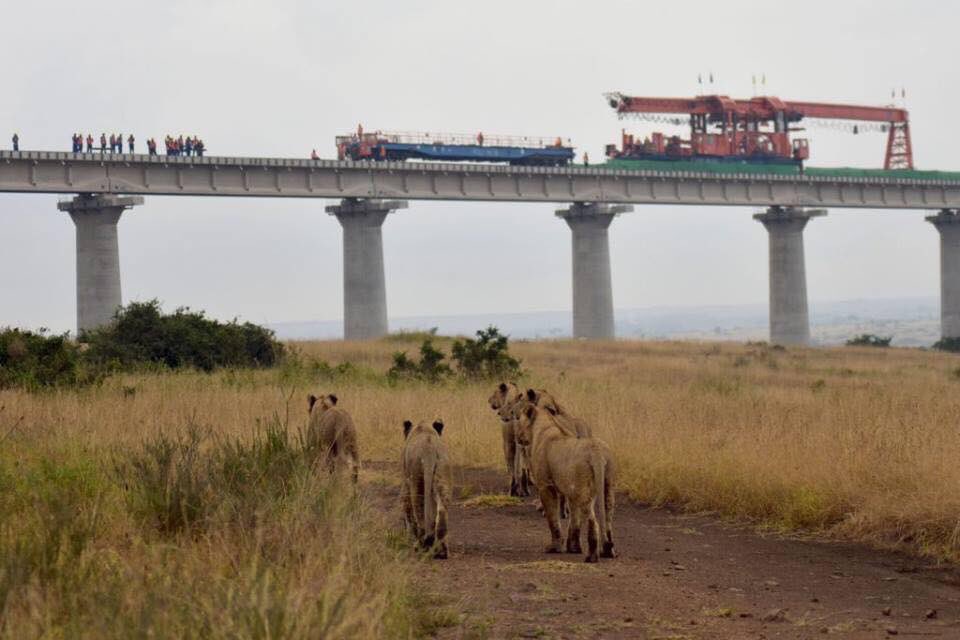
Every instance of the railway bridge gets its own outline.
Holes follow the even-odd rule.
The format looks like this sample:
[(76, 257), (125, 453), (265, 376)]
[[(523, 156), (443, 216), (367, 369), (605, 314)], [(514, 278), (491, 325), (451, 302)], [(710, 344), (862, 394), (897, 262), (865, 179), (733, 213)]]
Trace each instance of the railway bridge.
[(388, 215), (416, 200), (451, 200), (559, 203), (557, 214), (571, 229), (573, 260), (573, 327), (576, 338), (614, 338), (613, 307), (608, 230), (615, 217), (642, 205), (744, 206), (762, 210), (754, 216), (769, 233), (770, 340), (780, 344), (807, 344), (810, 336), (802, 233), (809, 221), (826, 213), (827, 208), (914, 209), (930, 211), (928, 219), (940, 234), (941, 268), (941, 334), (960, 338), (960, 180), (926, 176), (912, 177), (699, 172), (688, 170), (634, 170), (598, 167), (521, 167), (493, 165), (413, 162), (386, 162), (237, 157), (197, 157), (3, 150), (0, 154), (0, 192), (76, 194), (57, 206), (70, 215), (76, 227), (78, 331), (86, 330), (108, 322), (122, 301), (117, 225), (124, 211), (144, 204), (146, 196), (184, 196), (314, 198), (339, 200), (325, 209), (339, 220), (343, 230), (344, 290), (344, 334), (347, 339), (375, 338), (388, 332), (381, 226)]

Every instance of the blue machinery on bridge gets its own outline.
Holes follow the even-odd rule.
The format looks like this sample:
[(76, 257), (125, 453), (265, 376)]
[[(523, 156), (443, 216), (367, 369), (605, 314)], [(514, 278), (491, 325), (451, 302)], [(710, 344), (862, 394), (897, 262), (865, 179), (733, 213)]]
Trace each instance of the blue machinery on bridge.
[(387, 332), (387, 318), (381, 228), (386, 216), (414, 199), (567, 203), (558, 213), (572, 231), (574, 336), (586, 338), (613, 338), (613, 305), (607, 228), (616, 215), (632, 210), (634, 204), (746, 206), (765, 210), (755, 216), (769, 232), (770, 304), (770, 340), (782, 344), (805, 344), (810, 340), (802, 231), (809, 220), (830, 208), (905, 209), (926, 210), (941, 239), (941, 334), (960, 338), (960, 178), (934, 172), (899, 175), (814, 175), (756, 171), (719, 173), (692, 169), (633, 169), (602, 167), (457, 164), (430, 162), (323, 160), (223, 157), (175, 157), (122, 154), (111, 155), (30, 151), (0, 152), (0, 192), (80, 194), (58, 206), (70, 214), (76, 226), (78, 331), (90, 329), (108, 320), (121, 301), (117, 224), (124, 210), (142, 204), (145, 195), (168, 195), (326, 198), (341, 202), (326, 209), (343, 225), (345, 334), (348, 339), (374, 338)]

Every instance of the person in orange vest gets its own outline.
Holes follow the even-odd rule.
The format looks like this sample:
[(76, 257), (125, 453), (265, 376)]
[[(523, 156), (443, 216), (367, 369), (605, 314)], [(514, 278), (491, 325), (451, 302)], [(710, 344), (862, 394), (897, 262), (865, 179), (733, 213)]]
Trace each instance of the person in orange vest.
[(116, 146), (116, 138), (114, 134), (111, 134), (111, 135), (109, 139), (110, 151), (111, 153), (115, 152)]
[(93, 144), (94, 146), (94, 139), (92, 135), (93, 134), (88, 133), (88, 135), (86, 139), (87, 147), (87, 151), (88, 153), (92, 153), (94, 149)]
[(314, 150), (313, 148), (311, 155), (311, 159), (315, 161), (320, 159), (315, 148)]
[(104, 133), (102, 133), (100, 139), (100, 151), (102, 154), (106, 152), (106, 149), (107, 139)]

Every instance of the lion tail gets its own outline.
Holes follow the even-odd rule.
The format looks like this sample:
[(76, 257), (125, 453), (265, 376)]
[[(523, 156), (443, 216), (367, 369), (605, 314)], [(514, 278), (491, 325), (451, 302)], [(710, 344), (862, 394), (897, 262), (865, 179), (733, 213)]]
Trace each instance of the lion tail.
[(598, 520), (600, 537), (599, 541), (601, 545), (608, 539), (608, 530), (606, 495), (605, 489), (606, 485), (606, 463), (605, 456), (599, 451), (595, 450), (591, 457), (591, 461), (593, 470), (596, 494), (595, 501), (596, 516)]
[(434, 486), (435, 475), (437, 470), (437, 459), (433, 456), (426, 456), (422, 463), (423, 483), (424, 516), (425, 534), (424, 545), (429, 547), (433, 545), (437, 535), (437, 514), (438, 508)]

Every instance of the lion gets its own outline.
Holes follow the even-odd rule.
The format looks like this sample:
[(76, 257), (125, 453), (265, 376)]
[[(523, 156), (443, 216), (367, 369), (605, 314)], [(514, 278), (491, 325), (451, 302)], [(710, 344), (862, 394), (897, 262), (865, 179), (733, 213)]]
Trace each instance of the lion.
[(615, 473), (609, 450), (603, 442), (595, 438), (577, 438), (562, 428), (556, 416), (547, 409), (529, 403), (524, 406), (516, 425), (517, 440), (523, 446), (531, 446), (531, 468), (544, 510), (551, 536), (551, 542), (545, 549), (547, 553), (560, 553), (565, 549), (560, 523), (560, 498), (565, 496), (570, 508), (570, 520), (565, 550), (569, 553), (581, 553), (580, 529), (586, 519), (588, 546), (586, 562), (597, 562), (600, 557), (615, 558), (612, 528), (612, 519), (614, 506), (613, 487)]
[(356, 429), (350, 414), (337, 407), (338, 397), (333, 394), (327, 394), (320, 397), (308, 394), (309, 416), (305, 446), (314, 463), (321, 463), (330, 473), (342, 468), (349, 472), (353, 482), (358, 482), (359, 458)]
[(532, 484), (529, 461), (529, 447), (520, 446), (516, 440), (515, 427), (518, 408), (527, 402), (525, 396), (521, 393), (511, 402), (502, 406), (497, 412), (502, 424), (502, 431), (504, 439), (505, 456), (512, 454), (512, 465), (508, 463), (508, 468), (511, 472), (511, 480), (510, 495), (521, 497), (529, 496)]
[(423, 550), (433, 549), (435, 560), (448, 558), (447, 535), (447, 505), (451, 499), (450, 466), (446, 447), (441, 437), (444, 426), (441, 420), (433, 421), (432, 426), (422, 422), (415, 426), (407, 419), (403, 424), (405, 441), (401, 457), (402, 472), (404, 485), (402, 489), (402, 503), (409, 531)]
[(501, 423), (501, 432), (504, 457), (507, 469), (511, 479), (509, 495), (514, 496), (529, 495), (529, 489), (525, 489), (522, 469), (518, 463), (521, 455), (516, 444), (513, 423), (509, 416), (509, 410), (516, 401), (523, 396), (523, 392), (512, 382), (501, 382), (493, 392), (488, 400), (491, 409), (498, 413)]
[(560, 405), (552, 394), (544, 389), (533, 389), (531, 388), (526, 390), (526, 396), (528, 400), (539, 407), (543, 407), (548, 409), (552, 415), (556, 416), (558, 422), (562, 428), (568, 431), (572, 430), (578, 438), (587, 438), (592, 436), (592, 429), (585, 421), (570, 414)]

